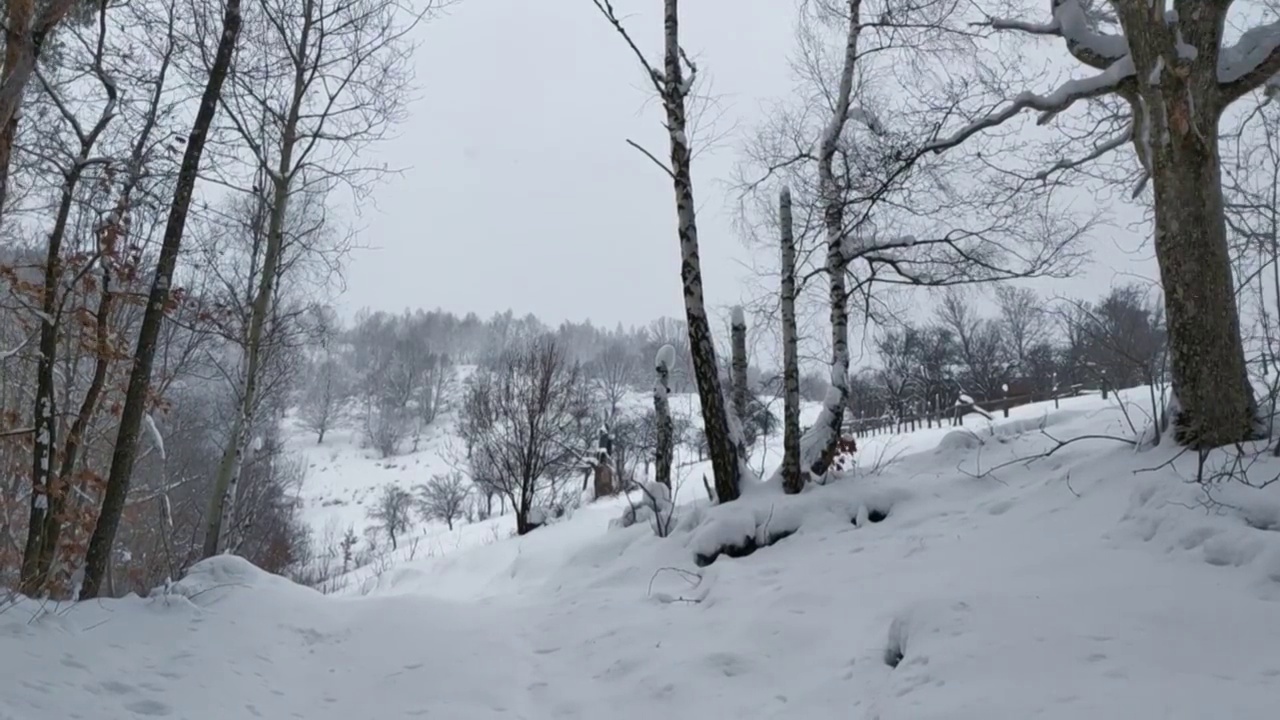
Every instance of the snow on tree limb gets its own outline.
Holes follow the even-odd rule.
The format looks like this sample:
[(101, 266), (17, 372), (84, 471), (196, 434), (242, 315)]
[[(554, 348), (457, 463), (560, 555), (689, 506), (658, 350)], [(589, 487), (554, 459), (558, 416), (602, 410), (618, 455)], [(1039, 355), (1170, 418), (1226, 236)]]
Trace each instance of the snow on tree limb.
[(674, 367), (676, 352), (674, 346), (670, 344), (664, 344), (657, 352), (655, 360), (655, 368), (662, 370), (669, 370)]
[(1014, 19), (992, 18), (984, 24), (996, 30), (1011, 30), (1031, 34), (1061, 37), (1065, 40), (1068, 50), (1077, 60), (1096, 69), (1105, 69), (1129, 54), (1128, 40), (1123, 36), (1102, 33), (1095, 30), (1096, 21), (1103, 19), (1096, 10), (1077, 0), (1050, 0), (1052, 19), (1049, 23), (1035, 23)]
[(1061, 158), (1048, 168), (1037, 173), (1033, 177), (1038, 180), (1047, 180), (1053, 173), (1073, 169), (1099, 158), (1132, 142), (1134, 136), (1132, 122), (1124, 131), (1099, 144), (1090, 152), (1080, 157), (1072, 158)]
[(1280, 20), (1247, 30), (1234, 45), (1223, 47), (1218, 54), (1217, 77), (1229, 102), (1265, 85), (1278, 87), (1276, 77), (1280, 72)]
[(0, 350), (0, 361), (3, 361), (17, 355), (30, 341), (31, 337), (29, 336), (17, 345), (7, 350)]
[(1067, 81), (1050, 93), (1042, 95), (1028, 92), (1021, 93), (1003, 109), (972, 122), (949, 137), (930, 144), (924, 150), (937, 153), (955, 147), (974, 135), (984, 130), (1001, 125), (1025, 110), (1037, 110), (1041, 112), (1038, 124), (1045, 124), (1080, 100), (1095, 98), (1116, 92), (1124, 81), (1134, 76), (1135, 70), (1132, 60), (1126, 55), (1115, 62), (1102, 72), (1089, 77)]
[(152, 441), (154, 449), (158, 452), (162, 459), (167, 460), (167, 454), (163, 438), (151, 414), (148, 413), (143, 416), (144, 425)]

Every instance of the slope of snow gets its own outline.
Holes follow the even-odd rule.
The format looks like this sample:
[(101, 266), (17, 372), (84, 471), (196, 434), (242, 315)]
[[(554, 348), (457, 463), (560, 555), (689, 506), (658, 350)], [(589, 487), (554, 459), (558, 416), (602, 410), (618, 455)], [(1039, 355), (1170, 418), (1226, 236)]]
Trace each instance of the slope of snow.
[[(1196, 458), (1166, 446), (1140, 451), (1111, 440), (1087, 440), (1056, 447), (1055, 439), (1132, 434), (1119, 412), (1095, 396), (1012, 411), (1010, 418), (863, 441), (858, 476), (788, 498), (763, 487), (726, 506), (709, 508), (696, 492), (682, 493), (677, 530), (664, 540), (645, 527), (611, 528), (623, 501), (595, 504), (527, 536), (397, 562), (356, 593), (328, 597), (269, 576), (232, 557), (199, 564), (185, 580), (148, 598), (93, 602), (56, 610), (21, 601), (0, 616), (0, 719), (56, 718), (400, 718), (613, 718), (996, 719), (1271, 718), (1280, 687), (1280, 482), (1265, 489), (1195, 484)], [(776, 544), (699, 568), (695, 554), (751, 536)], [(1280, 473), (1280, 462), (1265, 458), (1249, 471), (1258, 482)]]

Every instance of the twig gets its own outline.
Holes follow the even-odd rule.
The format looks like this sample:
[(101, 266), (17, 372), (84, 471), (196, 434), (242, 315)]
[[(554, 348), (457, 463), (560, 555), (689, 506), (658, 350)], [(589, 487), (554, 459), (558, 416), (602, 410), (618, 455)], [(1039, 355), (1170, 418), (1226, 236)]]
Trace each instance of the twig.
[[(655, 571), (649, 582), (646, 597), (652, 597), (653, 591), (653, 585), (658, 575), (665, 571), (675, 572), (688, 582), (691, 589), (695, 589), (699, 587), (703, 580), (703, 576), (699, 573), (694, 572), (674, 567), (662, 567)], [(674, 602), (683, 602), (693, 604), (697, 604), (701, 602), (701, 598), (689, 598), (682, 596), (677, 596), (670, 599)]]
[(640, 152), (648, 158), (655, 164), (664, 171), (667, 175), (673, 179), (675, 178), (674, 172), (649, 151), (638, 143), (630, 139), (626, 139), (626, 143)]

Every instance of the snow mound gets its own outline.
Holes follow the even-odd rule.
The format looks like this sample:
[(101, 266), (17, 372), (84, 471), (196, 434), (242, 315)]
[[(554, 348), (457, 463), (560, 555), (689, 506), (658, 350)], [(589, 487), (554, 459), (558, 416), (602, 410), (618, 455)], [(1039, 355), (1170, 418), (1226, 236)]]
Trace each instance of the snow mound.
[(298, 585), (287, 579), (266, 572), (244, 559), (233, 555), (219, 555), (199, 562), (192, 566), (181, 580), (168, 587), (158, 589), (160, 593), (184, 597), (199, 605), (213, 604), (233, 591), (248, 591), (252, 593), (271, 592), (295, 599), (299, 596), (320, 600), (322, 595), (313, 589)]
[(892, 508), (910, 498), (912, 494), (906, 489), (869, 480), (857, 482), (842, 482), (822, 487), (814, 487), (799, 495), (789, 496), (778, 493), (753, 493), (729, 504), (712, 507), (696, 517), (691, 528), (686, 524), (681, 528), (690, 530), (686, 545), (693, 553), (695, 564), (702, 566), (709, 565), (722, 555), (737, 557), (748, 555), (800, 532), (821, 532), (845, 528), (851, 524), (860, 527), (882, 520), (890, 514)]

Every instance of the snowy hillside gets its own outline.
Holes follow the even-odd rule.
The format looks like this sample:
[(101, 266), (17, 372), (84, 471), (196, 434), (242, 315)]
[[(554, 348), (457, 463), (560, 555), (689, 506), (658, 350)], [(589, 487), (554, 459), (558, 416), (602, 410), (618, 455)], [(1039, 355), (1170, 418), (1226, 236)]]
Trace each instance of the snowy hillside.
[[(106, 600), (59, 609), (20, 603), (0, 615), (0, 718), (270, 718), (619, 719), (790, 718), (818, 719), (1271, 718), (1280, 692), (1280, 483), (1256, 490), (1228, 480), (1195, 485), (1196, 458), (1166, 445), (1141, 451), (1115, 440), (1073, 438), (1132, 435), (1116, 406), (1091, 396), (1013, 410), (1011, 418), (863, 440), (857, 476), (789, 498), (757, 486), (736, 503), (707, 508), (698, 479), (680, 495), (676, 531), (660, 539), (647, 526), (609, 527), (624, 505), (619, 499), (580, 508), (570, 519), (513, 539), (500, 519), (435, 534), (441, 551), (398, 560), (360, 587), (330, 597), (265, 574), (231, 556), (199, 564), (187, 578), (147, 599)], [(438, 438), (390, 468), (347, 448), (316, 450), (308, 500), (316, 522), (356, 521), (363, 496), (390, 477), (409, 481), (435, 467)], [(742, 557), (706, 557), (749, 538), (768, 545)], [(1260, 483), (1280, 472), (1280, 462), (1265, 460), (1248, 471)]]
[[(299, 494), (304, 517), (319, 548), (331, 548), (349, 528), (362, 539), (374, 528), (369, 513), (383, 487), (391, 483), (410, 491), (433, 476), (465, 467), (465, 451), (455, 432), (456, 416), (447, 411), (423, 432), (419, 441), (405, 441), (405, 453), (385, 459), (362, 439), (360, 432), (349, 424), (327, 434), (323, 444), (316, 444), (315, 435), (290, 424), (288, 449), (302, 458), (307, 473)], [(513, 516), (507, 515), (480, 522), (462, 523), (450, 531), (443, 522), (416, 523), (401, 542), (400, 551), (380, 550), (376, 571), (384, 570), (388, 563), (429, 555), (436, 556), (510, 537), (515, 529)], [(709, 462), (698, 461), (685, 446), (673, 472), (677, 485), (677, 502), (706, 498), (700, 476), (711, 473)], [(781, 436), (776, 434), (756, 444), (751, 463), (756, 468), (776, 466), (781, 454)], [(670, 398), (673, 415), (697, 419), (697, 395), (676, 394)], [(635, 416), (652, 407), (652, 395), (638, 392), (625, 397), (620, 411)], [(811, 423), (821, 410), (818, 403), (803, 403), (801, 417), (802, 423)], [(625, 498), (606, 501), (620, 509), (626, 505)], [(368, 579), (369, 571), (352, 573), (352, 577)], [(462, 368), (460, 382), (472, 368)], [(499, 501), (494, 501), (495, 514), (499, 509)]]

